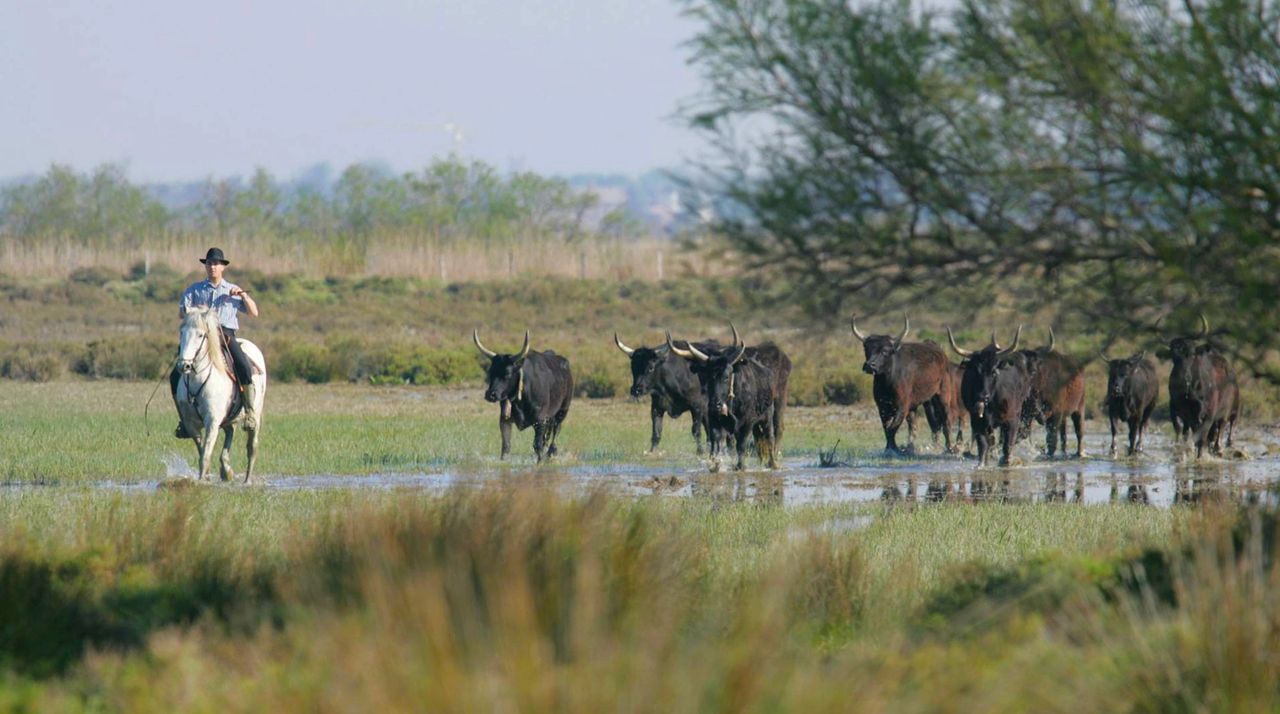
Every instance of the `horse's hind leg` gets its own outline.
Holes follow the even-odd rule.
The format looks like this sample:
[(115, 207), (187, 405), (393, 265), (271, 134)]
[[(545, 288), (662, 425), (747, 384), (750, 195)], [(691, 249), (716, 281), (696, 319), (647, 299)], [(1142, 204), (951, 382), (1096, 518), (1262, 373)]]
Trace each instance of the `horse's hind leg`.
[(225, 426), (222, 430), (224, 435), (223, 446), (220, 457), (220, 472), (221, 480), (225, 482), (233, 478), (234, 474), (232, 466), (232, 456), (231, 451), (234, 433), (234, 427), (230, 426)]
[(251, 428), (246, 425), (247, 459), (247, 463), (244, 482), (247, 485), (251, 484), (256, 457), (258, 442), (260, 424), (260, 420), (258, 425)]

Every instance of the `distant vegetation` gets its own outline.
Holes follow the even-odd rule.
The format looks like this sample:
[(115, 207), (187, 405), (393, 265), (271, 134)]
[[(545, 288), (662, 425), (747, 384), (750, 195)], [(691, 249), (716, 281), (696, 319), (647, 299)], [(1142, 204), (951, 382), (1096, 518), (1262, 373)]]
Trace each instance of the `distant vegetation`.
[[(352, 164), (332, 181), (283, 183), (261, 168), (247, 180), (212, 178), (195, 187), (138, 185), (128, 179), (122, 166), (107, 164), (85, 174), (58, 164), (33, 180), (12, 182), (0, 189), (0, 259), (19, 270), (55, 274), (104, 262), (120, 267), (122, 259), (186, 265), (190, 254), (209, 245), (221, 245), (263, 269), (318, 274), (427, 274), (463, 277), (544, 270), (510, 254), (550, 252), (562, 268), (577, 273), (608, 273), (598, 264), (623, 265), (636, 262), (636, 256), (601, 257), (602, 246), (613, 245), (616, 252), (628, 252), (630, 243), (655, 238), (655, 230), (627, 203), (601, 207), (598, 194), (572, 185), (566, 180), (527, 172), (502, 173), (486, 163), (453, 157), (434, 161), (420, 171), (398, 174), (372, 164)], [(657, 269), (652, 248), (642, 262), (646, 270)]]

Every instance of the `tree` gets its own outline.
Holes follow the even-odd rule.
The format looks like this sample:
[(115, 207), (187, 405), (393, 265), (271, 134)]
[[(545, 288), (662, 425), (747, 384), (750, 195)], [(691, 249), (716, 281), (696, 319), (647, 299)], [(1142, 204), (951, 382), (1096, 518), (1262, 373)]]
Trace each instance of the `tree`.
[(712, 137), (720, 159), (701, 166), (695, 184), (717, 209), (714, 225), (742, 253), (749, 269), (787, 276), (794, 297), (817, 314), (829, 314), (852, 297), (866, 301), (911, 301), (927, 287), (955, 297), (988, 298), (994, 285), (1034, 286), (1029, 298), (1038, 303), (1065, 296), (1069, 307), (1103, 329), (1155, 334), (1170, 323), (1192, 325), (1196, 312), (1207, 312), (1236, 338), (1234, 345), (1255, 371), (1280, 382), (1261, 357), (1276, 342), (1273, 310), (1279, 255), (1280, 172), (1275, 156), (1280, 127), (1280, 42), (1272, 30), (1280, 18), (1274, 3), (1255, 0), (1184, 0), (1178, 9), (1156, 0), (1093, 3), (1082, 0), (966, 0), (944, 13), (901, 0), (849, 4), (832, 0), (705, 0), (685, 3), (687, 13), (702, 25), (690, 45), (706, 89), (685, 111), (691, 125)]

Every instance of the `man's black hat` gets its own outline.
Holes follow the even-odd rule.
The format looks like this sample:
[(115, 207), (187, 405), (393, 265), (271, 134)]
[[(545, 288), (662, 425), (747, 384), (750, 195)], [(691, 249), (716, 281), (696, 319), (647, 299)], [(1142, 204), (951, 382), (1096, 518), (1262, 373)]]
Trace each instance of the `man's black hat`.
[(208, 250), (205, 258), (199, 259), (201, 263), (215, 262), (215, 263), (219, 262), (225, 265), (229, 265), (229, 262), (225, 257), (221, 249), (215, 247)]

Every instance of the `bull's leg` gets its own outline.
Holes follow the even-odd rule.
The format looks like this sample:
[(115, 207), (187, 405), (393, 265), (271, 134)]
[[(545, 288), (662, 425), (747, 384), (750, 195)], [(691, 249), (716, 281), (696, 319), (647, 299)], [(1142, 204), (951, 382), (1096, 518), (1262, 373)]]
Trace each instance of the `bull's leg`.
[(908, 442), (907, 447), (910, 448), (914, 445), (914, 426), (916, 419), (916, 410), (912, 409), (907, 412), (905, 419), (908, 431)]
[(548, 459), (558, 453), (557, 440), (563, 422), (567, 415), (567, 407), (556, 414), (551, 421), (549, 427), (549, 442), (547, 450)]
[(1055, 455), (1057, 448), (1058, 425), (1062, 418), (1056, 414), (1045, 419), (1046, 433), (1046, 455), (1051, 458)]
[[(1082, 411), (1076, 411), (1071, 414), (1072, 425), (1075, 433), (1077, 444), (1076, 455), (1079, 459), (1084, 456), (1083, 437), (1083, 415)], [(1066, 436), (1065, 423), (1062, 428), (1061, 440), (1064, 450)]]
[(782, 455), (782, 444), (784, 432), (784, 424), (783, 420), (786, 404), (787, 394), (785, 390), (774, 403), (772, 426), (772, 447), (775, 459), (781, 459)]
[(714, 424), (709, 421), (707, 425), (710, 462), (710, 469), (718, 472), (720, 464), (720, 453), (723, 447), (724, 431), (719, 425)]
[(745, 469), (745, 455), (747, 442), (751, 435), (751, 426), (739, 426), (735, 433), (736, 439), (736, 449), (737, 457), (735, 471), (741, 471)]
[(223, 482), (229, 481), (234, 475), (232, 467), (232, 457), (231, 450), (234, 432), (234, 426), (228, 425), (222, 428), (223, 436), (223, 445), (220, 457), (220, 477)]
[(1002, 454), (999, 465), (1005, 467), (1010, 466), (1010, 455), (1013, 448), (1016, 436), (1016, 427), (1006, 424), (1001, 424), (1000, 431), (1002, 442)]
[(1147, 426), (1151, 415), (1154, 409), (1154, 404), (1146, 408), (1143, 412), (1139, 424), (1139, 430), (1137, 444), (1136, 448), (1138, 453), (1143, 452), (1143, 442)]
[(1110, 413), (1108, 414), (1111, 437), (1109, 452), (1110, 455), (1114, 456), (1116, 452), (1117, 420), (1116, 414)]
[[(933, 410), (939, 427), (942, 432), (947, 453), (954, 453), (956, 448), (951, 437), (949, 426), (951, 417), (948, 411), (946, 403), (939, 394), (930, 400), (933, 405)], [(937, 439), (937, 429), (933, 433), (935, 444)]]
[(650, 453), (656, 452), (662, 435), (664, 410), (656, 403), (651, 406), (651, 421), (652, 425)]
[(534, 423), (534, 441), (533, 446), (536, 456), (537, 463), (543, 462), (546, 440), (548, 433), (548, 423), (544, 420), (539, 420)]
[(505, 459), (510, 452), (510, 446), (512, 422), (500, 415), (499, 423), (500, 427), (501, 443), (500, 459)]
[(1221, 439), (1225, 424), (1225, 420), (1214, 420), (1210, 429), (1208, 441), (1210, 445), (1212, 454), (1220, 457), (1222, 456)]
[(766, 418), (766, 422), (761, 432), (764, 441), (762, 443), (760, 438), (757, 438), (758, 445), (762, 458), (767, 461), (769, 468), (775, 470), (779, 468), (777, 452), (778, 448), (776, 440), (773, 413), (769, 412)]
[(1228, 419), (1227, 440), (1226, 446), (1230, 449), (1233, 445), (1233, 441), (1234, 425), (1238, 415), (1233, 415)]
[[(898, 410), (893, 413), (888, 420), (883, 422), (886, 440), (886, 449), (898, 453), (903, 453), (896, 443), (896, 434), (907, 416), (903, 410)], [(910, 423), (908, 423), (909, 433), (911, 429)]]
[(1128, 421), (1129, 435), (1129, 446), (1128, 455), (1132, 456), (1136, 454), (1140, 447), (1139, 446), (1141, 430), (1141, 419), (1140, 415), (1135, 414), (1130, 416)]

